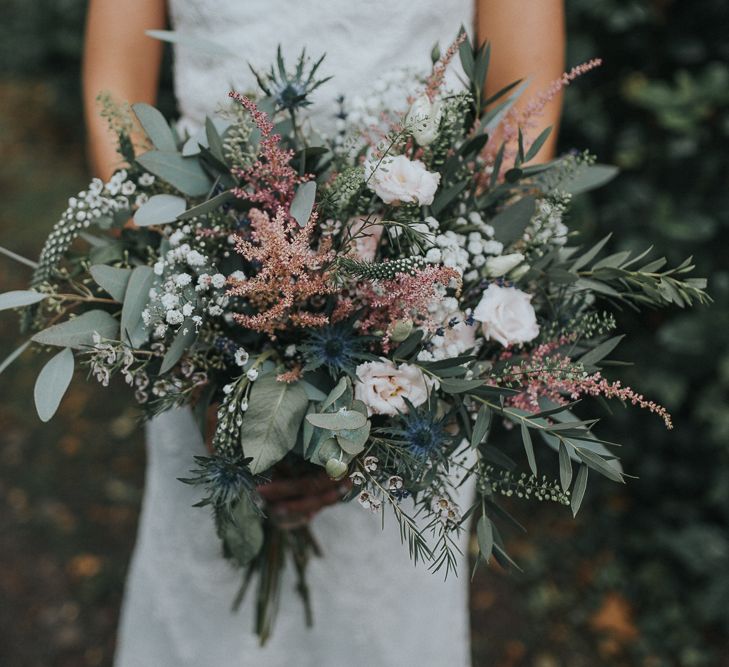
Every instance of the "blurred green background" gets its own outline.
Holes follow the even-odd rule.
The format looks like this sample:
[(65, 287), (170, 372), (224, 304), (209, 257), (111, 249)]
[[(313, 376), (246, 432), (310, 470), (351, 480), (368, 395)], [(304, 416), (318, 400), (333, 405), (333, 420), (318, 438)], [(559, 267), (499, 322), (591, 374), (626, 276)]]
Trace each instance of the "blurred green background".
[[(528, 537), (513, 536), (511, 546), (525, 573), (506, 575), (496, 570), (479, 572), (472, 590), (475, 667), (700, 666), (729, 665), (729, 263), (729, 21), (726, 0), (569, 0), (569, 65), (600, 55), (605, 66), (569, 87), (560, 150), (591, 148), (601, 161), (619, 164), (623, 174), (597, 195), (577, 201), (572, 217), (589, 242), (613, 230), (616, 249), (653, 244), (675, 262), (693, 253), (700, 275), (709, 275), (714, 307), (619, 316), (635, 335), (620, 348), (621, 358), (639, 364), (623, 373), (627, 382), (671, 408), (677, 428), (668, 434), (651, 415), (617, 408), (610, 426), (625, 445), (621, 453), (627, 470), (638, 477), (622, 488), (601, 480), (593, 484), (577, 523), (553, 505), (515, 508), (530, 528)], [(118, 392), (77, 381), (52, 424), (41, 425), (30, 406), (38, 360), (29, 356), (2, 375), (0, 411), (0, 664), (9, 667), (110, 665), (124, 576), (133, 543), (143, 480), (144, 452), (137, 414)], [(36, 257), (42, 240), (69, 197), (87, 184), (78, 76), (85, 2), (78, 0), (3, 0), (0, 36), (0, 233), (3, 245)], [(20, 266), (0, 257), (0, 290), (22, 287), (29, 274)], [(13, 314), (0, 318), (0, 349), (4, 355), (18, 342)], [(169, 71), (163, 84), (170, 109)]]

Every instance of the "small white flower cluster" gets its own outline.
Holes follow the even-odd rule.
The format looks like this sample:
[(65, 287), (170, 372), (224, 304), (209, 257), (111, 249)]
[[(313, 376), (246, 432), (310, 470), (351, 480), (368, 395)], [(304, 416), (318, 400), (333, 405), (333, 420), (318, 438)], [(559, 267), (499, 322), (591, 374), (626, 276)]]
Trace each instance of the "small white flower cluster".
[(461, 519), (461, 515), (458, 506), (456, 505), (449, 499), (444, 497), (439, 497), (434, 501), (432, 509), (434, 513), (442, 523), (449, 525), (455, 525), (459, 523)]
[(464, 354), (467, 350), (475, 348), (479, 345), (481, 341), (477, 341), (476, 336), (478, 329), (477, 323), (460, 310), (458, 300), (453, 297), (445, 297), (431, 303), (429, 307), (429, 319), (441, 325), (417, 356), (420, 361), (432, 361), (455, 357)]
[(149, 383), (149, 378), (143, 367), (133, 368), (136, 359), (131, 348), (123, 344), (103, 340), (99, 333), (93, 332), (93, 351), (90, 357), (90, 367), (92, 375), (106, 388), (109, 384), (110, 378), (115, 371), (120, 370), (126, 383), (131, 386), (135, 387), (135, 396), (139, 402), (146, 402), (147, 396), (145, 390)]
[(569, 231), (563, 220), (564, 215), (568, 208), (571, 201), (571, 195), (567, 193), (559, 193), (538, 201), (536, 211), (523, 236), (525, 241), (539, 245), (565, 245)]
[[(473, 281), (478, 279), (480, 275), (480, 269), (486, 264), (489, 257), (501, 255), (504, 248), (502, 243), (493, 239), (494, 231), (493, 227), (485, 223), (479, 212), (471, 212), (466, 215), (462, 215), (455, 220), (456, 227), (476, 227), (478, 231), (472, 231), (467, 234), (449, 230), (436, 234), (432, 242), (432, 246), (426, 253), (425, 258), (428, 263), (441, 264), (456, 270), (468, 281)], [(428, 218), (426, 222), (435, 233), (439, 228), (439, 223), (432, 218)]]
[[(151, 289), (149, 295), (151, 301), (141, 315), (146, 326), (153, 329), (153, 336), (158, 339), (165, 335), (169, 327), (177, 328), (186, 321), (190, 321), (198, 329), (206, 316), (218, 317), (223, 315), (230, 299), (225, 293), (228, 278), (211, 267), (211, 262), (205, 253), (205, 241), (198, 241), (193, 238), (192, 227), (186, 224), (172, 232), (168, 239), (171, 249), (153, 265), (154, 273), (162, 279), (161, 284)], [(239, 271), (231, 275), (235, 279), (244, 279), (245, 275)], [(192, 242), (197, 243), (198, 249), (191, 246)]]
[[(40, 281), (47, 279), (73, 240), (92, 224), (110, 224), (113, 216), (117, 211), (130, 210), (147, 200), (146, 193), (138, 193), (133, 201), (131, 198), (139, 188), (129, 177), (125, 169), (116, 172), (105, 185), (101, 179), (93, 179), (86, 190), (79, 192), (77, 196), (69, 198), (68, 207), (48, 237), (41, 253), (36, 279)], [(154, 176), (145, 174), (139, 177), (139, 185), (151, 185), (154, 181)]]

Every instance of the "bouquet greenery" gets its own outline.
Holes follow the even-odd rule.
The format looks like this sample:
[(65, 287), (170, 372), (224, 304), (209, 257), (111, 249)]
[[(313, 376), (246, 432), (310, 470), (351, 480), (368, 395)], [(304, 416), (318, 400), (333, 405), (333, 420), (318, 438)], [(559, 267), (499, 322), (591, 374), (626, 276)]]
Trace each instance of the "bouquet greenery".
[[(226, 556), (244, 570), (241, 595), (258, 572), (258, 631), (264, 641), (271, 631), (284, 552), (293, 555), (307, 612), (306, 561), (318, 548), (307, 526), (286, 530), (270, 519), (257, 489), (269, 479), (324, 468), (332, 479), (348, 480), (346, 498), (375, 513), (392, 512), (412, 557), (447, 573), (455, 569), (456, 536), (475, 518), (480, 560), (514, 566), (497, 525), (518, 523), (500, 504), (502, 495), (553, 501), (579, 511), (590, 470), (620, 483), (625, 475), (610, 442), (596, 433), (597, 417), (583, 413), (591, 399), (615, 399), (649, 409), (671, 426), (668, 412), (618, 381), (603, 377), (601, 369), (622, 338), (610, 309), (689, 305), (707, 301), (704, 280), (685, 277), (693, 269), (690, 258), (677, 267), (627, 251), (600, 257), (607, 238), (590, 249), (576, 246), (565, 220), (571, 197), (608, 181), (615, 173), (586, 154), (570, 154), (545, 164), (532, 163), (551, 131), (533, 132), (540, 111), (559, 88), (598, 63), (580, 65), (520, 111), (513, 105), (522, 89), (518, 82), (489, 97), (483, 94), (490, 49), (473, 47), (463, 32), (443, 55), (436, 51), (428, 77), (408, 76), (394, 88), (409, 90), (395, 108), (372, 94), (365, 105), (340, 104), (335, 136), (318, 135), (308, 117), (312, 92), (325, 82), (304, 54), (290, 70), (279, 55), (270, 72), (256, 74), (262, 93), (255, 99), (231, 92), (232, 104), (190, 136), (180, 136), (153, 107), (143, 104), (108, 112), (125, 164), (106, 184), (96, 179), (73, 199), (45, 243), (28, 290), (0, 294), (0, 307), (22, 309), (22, 327), (33, 335), (1, 365), (3, 369), (29, 346), (54, 353), (40, 372), (34, 393), (40, 419), (52, 418), (79, 362), (104, 386), (121, 374), (148, 417), (184, 405), (197, 412), (203, 433), (209, 406), (216, 406), (217, 419), (209, 456), (196, 457), (188, 483), (201, 486)], [(454, 91), (445, 73), (458, 56), (464, 84)], [(474, 481), (477, 497), (459, 504), (458, 486)]]

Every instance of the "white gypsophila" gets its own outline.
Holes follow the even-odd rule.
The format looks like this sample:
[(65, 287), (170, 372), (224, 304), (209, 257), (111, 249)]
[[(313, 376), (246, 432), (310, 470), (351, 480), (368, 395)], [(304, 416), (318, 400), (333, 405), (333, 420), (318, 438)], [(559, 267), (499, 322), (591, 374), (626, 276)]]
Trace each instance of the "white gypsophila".
[(531, 303), (532, 296), (514, 287), (507, 287), (491, 284), (485, 290), (479, 303), (473, 311), (473, 318), (482, 323), (482, 330), (484, 337), (488, 340), (495, 340), (506, 347), (531, 341), (539, 335), (539, 329), (535, 311)]
[(217, 289), (222, 289), (225, 285), (227, 281), (226, 277), (222, 273), (218, 273), (213, 275), (211, 281), (213, 287)]
[(455, 357), (464, 353), (468, 350), (477, 347), (477, 326), (474, 320), (461, 311), (458, 300), (452, 297), (445, 297), (434, 302), (428, 307), (429, 318), (440, 325), (438, 329), (418, 355), (419, 361), (432, 361)]
[(567, 242), (569, 230), (562, 220), (571, 200), (571, 194), (561, 192), (552, 194), (549, 198), (540, 199), (537, 203), (536, 210), (529, 225), (526, 229), (523, 237), (525, 241), (542, 245), (548, 244), (561, 246)]
[(367, 408), (368, 415), (379, 414), (394, 416), (400, 413), (408, 413), (408, 406), (404, 399), (407, 398), (413, 406), (419, 406), (427, 401), (430, 389), (438, 383), (426, 375), (417, 366), (409, 364), (396, 365), (384, 357), (381, 361), (366, 362), (356, 367), (355, 398), (363, 402)]
[(208, 263), (208, 258), (197, 250), (192, 250), (186, 255), (186, 260), (187, 264), (191, 267), (199, 267), (203, 266)]
[(432, 101), (427, 95), (422, 94), (413, 102), (407, 114), (405, 121), (405, 125), (407, 129), (420, 146), (427, 146), (433, 142), (437, 137), (440, 124), (442, 117), (442, 103), (438, 98)]
[(507, 274), (518, 266), (523, 263), (525, 256), (521, 253), (517, 252), (504, 255), (491, 257), (487, 258), (485, 264), (485, 270), (488, 277), (501, 277)]
[(403, 155), (385, 157), (381, 160), (368, 160), (365, 164), (365, 175), (368, 183), (368, 187), (378, 195), (382, 201), (388, 204), (413, 203), (420, 205), (431, 205), (441, 179), (440, 173), (428, 171), (424, 163), (418, 160), (411, 160)]

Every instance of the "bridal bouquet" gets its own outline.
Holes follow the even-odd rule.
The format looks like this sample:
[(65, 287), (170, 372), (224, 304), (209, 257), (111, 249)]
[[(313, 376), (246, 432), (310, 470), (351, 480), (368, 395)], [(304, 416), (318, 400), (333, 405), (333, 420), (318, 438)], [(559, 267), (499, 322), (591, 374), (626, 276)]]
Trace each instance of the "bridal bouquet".
[[(311, 93), (325, 82), (304, 55), (289, 70), (280, 55), (271, 71), (256, 74), (261, 90), (257, 98), (231, 93), (232, 103), (191, 136), (180, 136), (152, 106), (135, 104), (132, 115), (107, 109), (125, 164), (106, 184), (97, 178), (74, 198), (45, 243), (28, 289), (0, 295), (0, 307), (21, 309), (23, 328), (33, 335), (1, 365), (3, 369), (29, 345), (50, 356), (35, 385), (35, 403), (41, 420), (52, 418), (78, 364), (104, 386), (120, 374), (147, 415), (191, 405), (204, 428), (210, 405), (218, 413), (209, 455), (192, 461), (188, 483), (202, 487), (226, 556), (245, 570), (243, 590), (258, 572), (258, 631), (264, 640), (270, 631), (284, 553), (292, 554), (306, 603), (305, 561), (319, 549), (307, 526), (285, 530), (270, 519), (257, 489), (268, 480), (318, 469), (345, 483), (346, 496), (364, 511), (393, 514), (412, 557), (447, 572), (455, 567), (456, 536), (475, 518), (480, 560), (512, 564), (497, 524), (517, 523), (501, 505), (500, 497), (548, 500), (579, 510), (590, 470), (620, 483), (624, 475), (611, 444), (597, 428), (596, 399), (613, 399), (647, 409), (672, 428), (667, 410), (600, 371), (621, 339), (611, 308), (681, 306), (707, 301), (704, 280), (685, 276), (693, 269), (690, 259), (676, 267), (626, 250), (602, 257), (607, 238), (591, 248), (580, 248), (566, 222), (571, 196), (606, 182), (615, 172), (586, 154), (570, 154), (546, 164), (532, 164), (550, 132), (533, 133), (541, 109), (562, 86), (597, 63), (579, 66), (518, 112), (514, 104), (521, 90), (517, 83), (487, 98), (484, 93), (489, 48), (474, 48), (463, 33), (444, 54), (435, 53), (428, 77), (410, 76), (389, 86), (402, 94), (398, 103), (385, 102), (382, 89), (328, 111), (336, 119), (336, 136), (320, 137), (310, 123)], [(454, 490), (470, 478), (476, 482), (477, 497), (460, 507)], [(459, 90), (449, 87), (446, 70), (458, 56), (464, 80)]]

